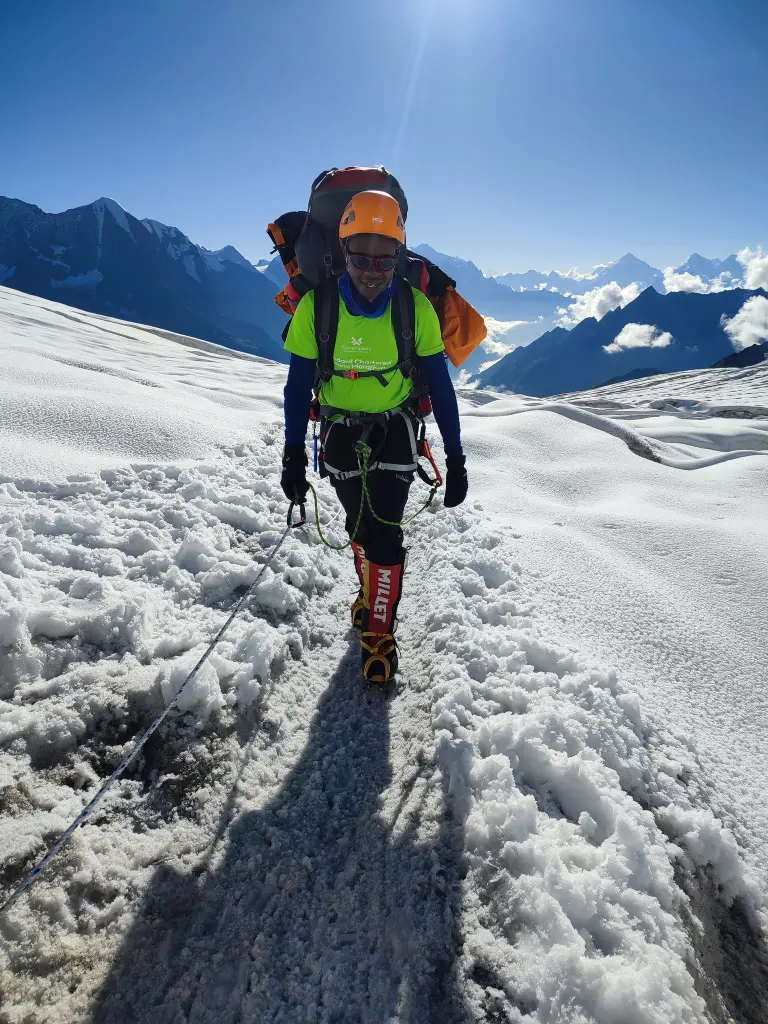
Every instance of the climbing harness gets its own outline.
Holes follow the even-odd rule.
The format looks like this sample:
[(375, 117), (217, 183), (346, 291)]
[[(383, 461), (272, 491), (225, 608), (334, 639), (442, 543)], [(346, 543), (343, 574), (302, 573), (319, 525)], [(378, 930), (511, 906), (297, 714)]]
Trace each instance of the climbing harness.
[(417, 463), (417, 471), (421, 479), (431, 488), (428, 496), (423, 505), (414, 513), (400, 522), (390, 521), (379, 516), (374, 507), (369, 493), (367, 480), (372, 449), (367, 442), (368, 430), (354, 446), (358, 461), (362, 487), (362, 498), (356, 522), (347, 542), (340, 545), (332, 544), (325, 536), (320, 522), (319, 499), (315, 488), (310, 482), (309, 487), (312, 493), (315, 513), (315, 525), (321, 542), (331, 550), (341, 551), (351, 546), (358, 534), (366, 504), (376, 520), (384, 525), (403, 528), (409, 525), (431, 505), (438, 490), (443, 485), (443, 478), (437, 465), (426, 437), (421, 436), (417, 443), (417, 453), (420, 458), (425, 458), (430, 464), (434, 472), (434, 478), (430, 478), (421, 465)]
[(203, 654), (189, 673), (171, 701), (139, 738), (132, 750), (102, 785), (95, 795), (70, 825), (58, 838), (43, 857), (6, 901), (0, 905), (0, 913), (7, 911), (38, 881), (43, 870), (79, 827), (83, 827), (107, 792), (133, 761), (139, 752), (159, 727), (176, 704), (187, 686), (195, 678), (238, 614), (250, 599), (262, 575), (276, 555), (290, 532), (307, 524), (304, 502), (299, 502), (299, 518), (293, 522), (293, 515), (296, 502), (291, 502), (288, 512), (286, 528), (270, 552), (266, 560), (248, 589), (242, 596)]

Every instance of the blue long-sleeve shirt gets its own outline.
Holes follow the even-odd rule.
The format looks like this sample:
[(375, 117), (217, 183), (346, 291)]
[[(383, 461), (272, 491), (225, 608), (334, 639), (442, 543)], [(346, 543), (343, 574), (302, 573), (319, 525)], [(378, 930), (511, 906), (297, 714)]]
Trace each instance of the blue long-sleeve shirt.
[(443, 441), (446, 457), (462, 455), (459, 413), (455, 390), (449, 374), (444, 353), (438, 353), (433, 355), (418, 358), (418, 362), (422, 369), (427, 382), (434, 414)]
[(303, 445), (305, 441), (317, 363), (316, 359), (311, 359), (291, 353), (288, 376), (284, 391), (285, 443), (292, 445)]
[[(448, 372), (444, 353), (438, 353), (425, 357), (416, 357), (427, 381), (435, 418), (442, 437), (446, 456), (456, 456), (462, 454), (458, 406), (454, 388)], [(284, 394), (285, 438), (286, 444), (303, 444), (305, 440), (316, 367), (316, 360), (292, 354)]]

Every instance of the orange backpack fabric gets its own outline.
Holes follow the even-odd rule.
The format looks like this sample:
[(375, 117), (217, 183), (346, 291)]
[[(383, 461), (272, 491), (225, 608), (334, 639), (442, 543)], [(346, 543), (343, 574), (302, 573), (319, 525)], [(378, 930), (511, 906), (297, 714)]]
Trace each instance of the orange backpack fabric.
[(432, 300), (437, 313), (447, 356), (456, 368), (460, 367), (488, 335), (484, 317), (452, 287), (448, 287), (444, 293)]
[(290, 280), (280, 292), (274, 296), (275, 303), (291, 318), (295, 312), (301, 297)]

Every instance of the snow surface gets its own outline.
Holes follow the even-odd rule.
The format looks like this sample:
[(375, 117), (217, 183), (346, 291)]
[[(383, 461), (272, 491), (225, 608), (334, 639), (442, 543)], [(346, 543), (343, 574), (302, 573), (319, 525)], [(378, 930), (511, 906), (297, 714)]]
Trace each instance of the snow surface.
[[(467, 391), (461, 402), (472, 489), (469, 502), (454, 511), (435, 506), (409, 532), (410, 560), (400, 615), (401, 685), (389, 702), (362, 689), (355, 638), (345, 625), (355, 584), (350, 556), (327, 550), (310, 529), (292, 533), (183, 703), (27, 897), (0, 919), (3, 1023), (41, 1021), (530, 1022), (621, 1024), (762, 1020), (767, 992), (764, 898), (768, 844), (764, 598), (768, 590), (768, 366), (652, 378), (552, 401)], [(168, 702), (282, 532), (286, 505), (278, 484), (284, 367), (192, 339), (101, 317), (0, 287), (0, 709), (0, 879), (7, 894), (122, 758), (127, 744)], [(333, 540), (344, 539), (331, 490), (321, 483), (321, 514)]]
[(215, 457), (221, 446), (253, 438), (254, 422), (274, 419), (281, 409), (284, 374), (275, 364), (258, 358), (229, 357), (221, 346), (148, 327), (141, 327), (6, 289), (1, 289), (0, 322), (4, 369), (0, 407), (0, 472), (8, 476), (26, 475), (59, 481), (72, 474), (86, 473), (132, 461), (167, 459), (182, 461)]

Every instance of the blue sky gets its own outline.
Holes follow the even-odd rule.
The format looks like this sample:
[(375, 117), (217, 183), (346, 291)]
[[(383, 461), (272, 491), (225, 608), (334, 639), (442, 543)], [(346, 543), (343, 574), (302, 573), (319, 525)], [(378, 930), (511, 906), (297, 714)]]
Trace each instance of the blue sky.
[(320, 170), (333, 165), (384, 163), (398, 175), (410, 199), (409, 237), (494, 271), (587, 267), (632, 252), (658, 266), (678, 263), (693, 251), (722, 257), (744, 245), (768, 244), (768, 102), (768, 4), (763, 0), (393, 0), (380, 4), (349, 0), (274, 2), (270, 0), (30, 0), (5, 6), (0, 44), (0, 192), (56, 212), (110, 195), (132, 213), (173, 224), (210, 249), (232, 244), (253, 260), (269, 251), (264, 225), (281, 212), (305, 206), (310, 182)]

